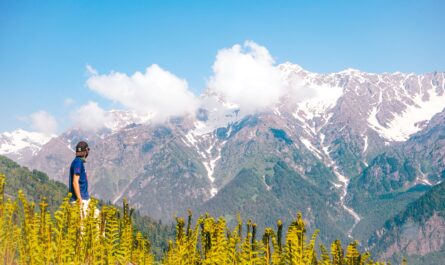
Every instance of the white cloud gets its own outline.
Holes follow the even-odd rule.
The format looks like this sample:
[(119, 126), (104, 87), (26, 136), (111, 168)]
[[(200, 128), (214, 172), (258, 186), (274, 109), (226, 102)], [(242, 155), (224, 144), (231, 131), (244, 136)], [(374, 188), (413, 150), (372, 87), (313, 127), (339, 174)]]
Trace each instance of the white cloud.
[(29, 120), (31, 124), (31, 127), (35, 130), (43, 133), (49, 135), (56, 133), (57, 129), (57, 122), (55, 118), (50, 114), (45, 111), (40, 111), (33, 113), (29, 116), (27, 120)]
[(88, 74), (91, 75), (98, 75), (98, 71), (95, 69), (90, 65), (86, 65), (86, 69)]
[(216, 60), (213, 66), (213, 75), (208, 82), (208, 87), (212, 90), (219, 94), (227, 101), (231, 103), (236, 104), (244, 111), (256, 111), (271, 107), (278, 103), (281, 96), (285, 93), (284, 85), (280, 76), (280, 72), (274, 65), (274, 60), (266, 48), (251, 41), (246, 41), (243, 46), (237, 44), (230, 48), (220, 50), (217, 55)]
[(90, 102), (87, 104), (82, 106), (72, 113), (71, 116), (75, 123), (75, 125), (85, 130), (96, 130), (104, 127), (106, 123), (110, 121), (111, 118), (108, 113), (98, 106), (97, 102)]
[(94, 91), (106, 98), (120, 103), (130, 109), (146, 114), (151, 114), (154, 120), (161, 121), (173, 116), (181, 116), (189, 113), (194, 114), (198, 106), (198, 101), (191, 91), (189, 91), (187, 82), (183, 79), (181, 79), (155, 64), (147, 68), (145, 72), (137, 72), (130, 76), (126, 74), (117, 72), (112, 72), (109, 74), (99, 75), (96, 70), (87, 65), (87, 70), (92, 74), (87, 81), (87, 86)]

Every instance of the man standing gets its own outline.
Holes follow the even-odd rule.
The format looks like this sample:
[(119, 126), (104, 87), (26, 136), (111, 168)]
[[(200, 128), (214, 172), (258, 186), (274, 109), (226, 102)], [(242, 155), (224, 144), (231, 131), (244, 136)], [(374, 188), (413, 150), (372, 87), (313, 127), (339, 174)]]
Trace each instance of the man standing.
[(87, 175), (84, 164), (89, 153), (90, 149), (85, 141), (80, 141), (76, 146), (76, 157), (72, 162), (70, 167), (69, 184), (69, 191), (72, 195), (69, 202), (75, 203), (76, 202), (80, 204), (82, 211), (82, 215), (85, 215), (90, 201), (90, 196), (88, 190), (88, 180)]

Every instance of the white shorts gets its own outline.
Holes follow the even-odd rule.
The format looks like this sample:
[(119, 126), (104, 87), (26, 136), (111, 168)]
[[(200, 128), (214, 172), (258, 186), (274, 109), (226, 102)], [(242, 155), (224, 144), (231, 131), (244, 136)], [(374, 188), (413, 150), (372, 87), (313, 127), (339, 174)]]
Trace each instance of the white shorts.
[[(86, 216), (88, 212), (89, 204), (91, 200), (89, 199), (85, 200), (82, 200), (81, 212), (81, 216), (82, 218)], [(95, 208), (94, 211), (94, 218), (98, 218), (100, 213), (99, 209)], [(72, 203), (77, 203), (77, 201), (73, 201)]]

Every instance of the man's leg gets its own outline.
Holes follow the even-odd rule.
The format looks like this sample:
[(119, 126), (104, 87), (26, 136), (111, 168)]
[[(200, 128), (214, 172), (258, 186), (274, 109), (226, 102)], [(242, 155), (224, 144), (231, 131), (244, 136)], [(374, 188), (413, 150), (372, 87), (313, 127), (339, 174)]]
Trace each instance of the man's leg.
[[(83, 200), (82, 206), (82, 210), (85, 217), (87, 215), (89, 208), (90, 199), (86, 200)], [(98, 218), (100, 213), (99, 209), (96, 207), (95, 206), (94, 213), (94, 218)]]
[(89, 205), (90, 201), (90, 199), (86, 200), (82, 200), (82, 205), (81, 209), (82, 219), (86, 217), (87, 215)]

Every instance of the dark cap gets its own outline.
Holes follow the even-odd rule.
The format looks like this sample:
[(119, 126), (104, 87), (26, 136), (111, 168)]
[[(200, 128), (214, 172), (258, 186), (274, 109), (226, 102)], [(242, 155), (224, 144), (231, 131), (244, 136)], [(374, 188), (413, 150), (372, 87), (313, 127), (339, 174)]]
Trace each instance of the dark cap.
[(89, 151), (89, 149), (88, 144), (84, 141), (80, 141), (76, 146), (76, 152), (80, 152)]

